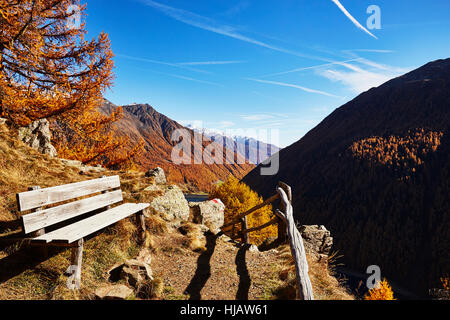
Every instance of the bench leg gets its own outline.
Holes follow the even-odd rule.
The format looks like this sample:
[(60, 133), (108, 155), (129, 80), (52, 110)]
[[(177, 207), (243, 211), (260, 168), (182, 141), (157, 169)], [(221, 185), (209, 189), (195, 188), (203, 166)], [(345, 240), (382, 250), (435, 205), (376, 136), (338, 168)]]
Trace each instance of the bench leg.
[(143, 210), (136, 213), (136, 219), (138, 226), (139, 237), (139, 241), (142, 243), (145, 243), (146, 233), (146, 228), (144, 212)]
[(67, 287), (72, 290), (81, 288), (81, 276), (82, 264), (83, 248), (84, 240), (80, 239), (75, 247), (72, 248), (71, 266), (70, 266), (68, 271), (71, 275), (68, 280), (67, 283)]

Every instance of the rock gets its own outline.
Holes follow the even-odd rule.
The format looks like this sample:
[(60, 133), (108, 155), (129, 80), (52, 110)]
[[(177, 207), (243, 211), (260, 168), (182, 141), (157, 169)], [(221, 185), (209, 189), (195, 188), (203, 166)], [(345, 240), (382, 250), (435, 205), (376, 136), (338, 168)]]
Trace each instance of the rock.
[(2, 118), (0, 118), (0, 125), (2, 125), (6, 124), (7, 120), (8, 119)]
[(50, 128), (48, 120), (44, 119), (40, 119), (32, 123), (26, 127), (19, 128), (18, 133), (19, 139), (29, 146), (43, 154), (46, 154), (52, 157), (57, 157), (57, 151), (51, 143), (51, 137)]
[(98, 299), (107, 300), (124, 300), (132, 296), (133, 294), (133, 290), (124, 285), (110, 285), (108, 286), (102, 287), (96, 290), (95, 294)]
[(108, 271), (109, 277), (108, 276), (109, 281), (113, 282), (117, 282), (120, 280), (124, 280), (131, 286), (137, 289), (139, 289), (142, 283), (153, 280), (153, 275), (152, 270), (150, 266), (151, 260), (151, 252), (147, 249), (143, 249), (135, 259), (126, 260), (124, 264), (118, 264), (114, 266)]
[(430, 289), (429, 291), (429, 295), (430, 295), (432, 300), (450, 300), (450, 290), (440, 289)]
[(154, 198), (150, 205), (155, 211), (162, 214), (165, 219), (169, 221), (173, 220), (178, 219), (182, 221), (188, 221), (190, 212), (188, 203), (184, 196), (184, 195), (180, 188), (176, 186), (168, 186), (165, 191), (163, 195), (158, 197)]
[(126, 261), (122, 267), (120, 277), (128, 282), (128, 284), (137, 289), (138, 289), (143, 282), (149, 280), (153, 280), (152, 270), (148, 264), (144, 262), (132, 259)]
[(218, 198), (213, 200), (191, 204), (193, 219), (194, 223), (206, 225), (215, 234), (224, 224), (224, 214), (225, 206)]
[(317, 257), (319, 260), (323, 258), (327, 259), (333, 244), (333, 239), (330, 232), (324, 226), (314, 225), (305, 225), (298, 228), (301, 234), (304, 241), (305, 250), (311, 254)]
[(163, 169), (159, 167), (156, 168), (151, 170), (150, 170), (144, 175), (147, 177), (154, 177), (155, 183), (158, 184), (166, 184), (167, 182), (165, 174)]
[(259, 250), (257, 246), (255, 245), (251, 245), (249, 248), (249, 252), (259, 252)]

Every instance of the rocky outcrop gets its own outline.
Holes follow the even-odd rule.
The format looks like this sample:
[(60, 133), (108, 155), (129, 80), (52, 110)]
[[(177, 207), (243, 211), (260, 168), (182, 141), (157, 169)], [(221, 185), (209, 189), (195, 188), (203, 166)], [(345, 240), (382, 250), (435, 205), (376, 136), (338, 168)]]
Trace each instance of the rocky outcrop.
[(166, 184), (167, 182), (164, 170), (162, 168), (158, 167), (154, 169), (148, 171), (145, 176), (148, 177), (153, 177), (156, 184)]
[(223, 226), (224, 222), (224, 215), (225, 205), (218, 199), (207, 201), (199, 203), (189, 203), (191, 209), (192, 217), (192, 221), (198, 224), (202, 224), (208, 227), (212, 232), (216, 232)]
[(184, 195), (180, 188), (176, 186), (169, 186), (163, 190), (164, 194), (161, 196), (154, 198), (149, 207), (161, 214), (164, 219), (168, 221), (178, 219), (183, 221), (187, 221), (189, 219), (190, 211), (188, 203), (184, 196)]
[(57, 151), (51, 143), (51, 136), (49, 124), (48, 120), (44, 119), (41, 119), (36, 121), (25, 127), (19, 128), (18, 133), (19, 139), (29, 146), (43, 154), (46, 154), (52, 157), (57, 157)]
[(322, 225), (304, 225), (299, 228), (300, 232), (304, 241), (305, 250), (310, 254), (318, 258), (319, 260), (328, 258), (331, 248), (333, 244), (333, 239), (330, 232)]

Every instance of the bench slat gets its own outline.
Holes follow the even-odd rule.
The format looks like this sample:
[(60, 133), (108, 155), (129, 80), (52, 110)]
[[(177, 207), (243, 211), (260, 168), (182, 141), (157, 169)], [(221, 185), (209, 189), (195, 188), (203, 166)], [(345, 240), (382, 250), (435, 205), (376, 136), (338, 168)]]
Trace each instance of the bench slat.
[(49, 243), (51, 242), (66, 243), (70, 244), (93, 233), (111, 225), (138, 212), (147, 208), (150, 204), (142, 203), (137, 204), (133, 203), (127, 203), (80, 221), (65, 227), (32, 239), (33, 242)]
[(22, 216), (22, 221), (24, 233), (27, 234), (58, 223), (93, 211), (123, 201), (122, 192), (121, 190), (114, 190), (116, 191), (109, 192), (92, 197), (69, 203), (55, 207)]
[(20, 212), (57, 203), (68, 200), (96, 193), (120, 187), (120, 181), (119, 176), (113, 176), (92, 180), (58, 186), (21, 193), (17, 194), (17, 198), (18, 208)]

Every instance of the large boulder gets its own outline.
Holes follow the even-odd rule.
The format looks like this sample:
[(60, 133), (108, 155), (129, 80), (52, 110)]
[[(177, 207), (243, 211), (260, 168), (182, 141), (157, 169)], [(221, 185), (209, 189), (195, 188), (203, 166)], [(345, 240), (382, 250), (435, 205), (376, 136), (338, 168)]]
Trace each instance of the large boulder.
[(164, 195), (154, 198), (150, 205), (150, 207), (162, 215), (165, 220), (170, 221), (177, 219), (184, 221), (188, 221), (190, 213), (189, 204), (185, 198), (183, 193), (179, 187), (175, 186), (170, 186), (164, 189)]
[(167, 182), (165, 174), (163, 169), (159, 167), (156, 168), (151, 170), (150, 170), (146, 173), (146, 177), (153, 177), (156, 184), (166, 184)]
[(325, 226), (321, 225), (304, 225), (299, 228), (300, 232), (304, 241), (305, 250), (312, 255), (319, 259), (327, 259), (329, 255), (333, 242), (330, 231), (327, 230)]
[(41, 119), (36, 121), (25, 127), (19, 128), (18, 133), (19, 139), (29, 146), (43, 154), (46, 154), (52, 157), (57, 157), (57, 151), (51, 143), (51, 137), (50, 128), (48, 120), (44, 119)]
[(206, 225), (210, 230), (214, 232), (219, 230), (224, 224), (224, 214), (225, 206), (220, 199), (216, 199), (212, 200), (198, 203), (190, 203), (191, 210), (192, 214), (192, 220), (194, 223)]

